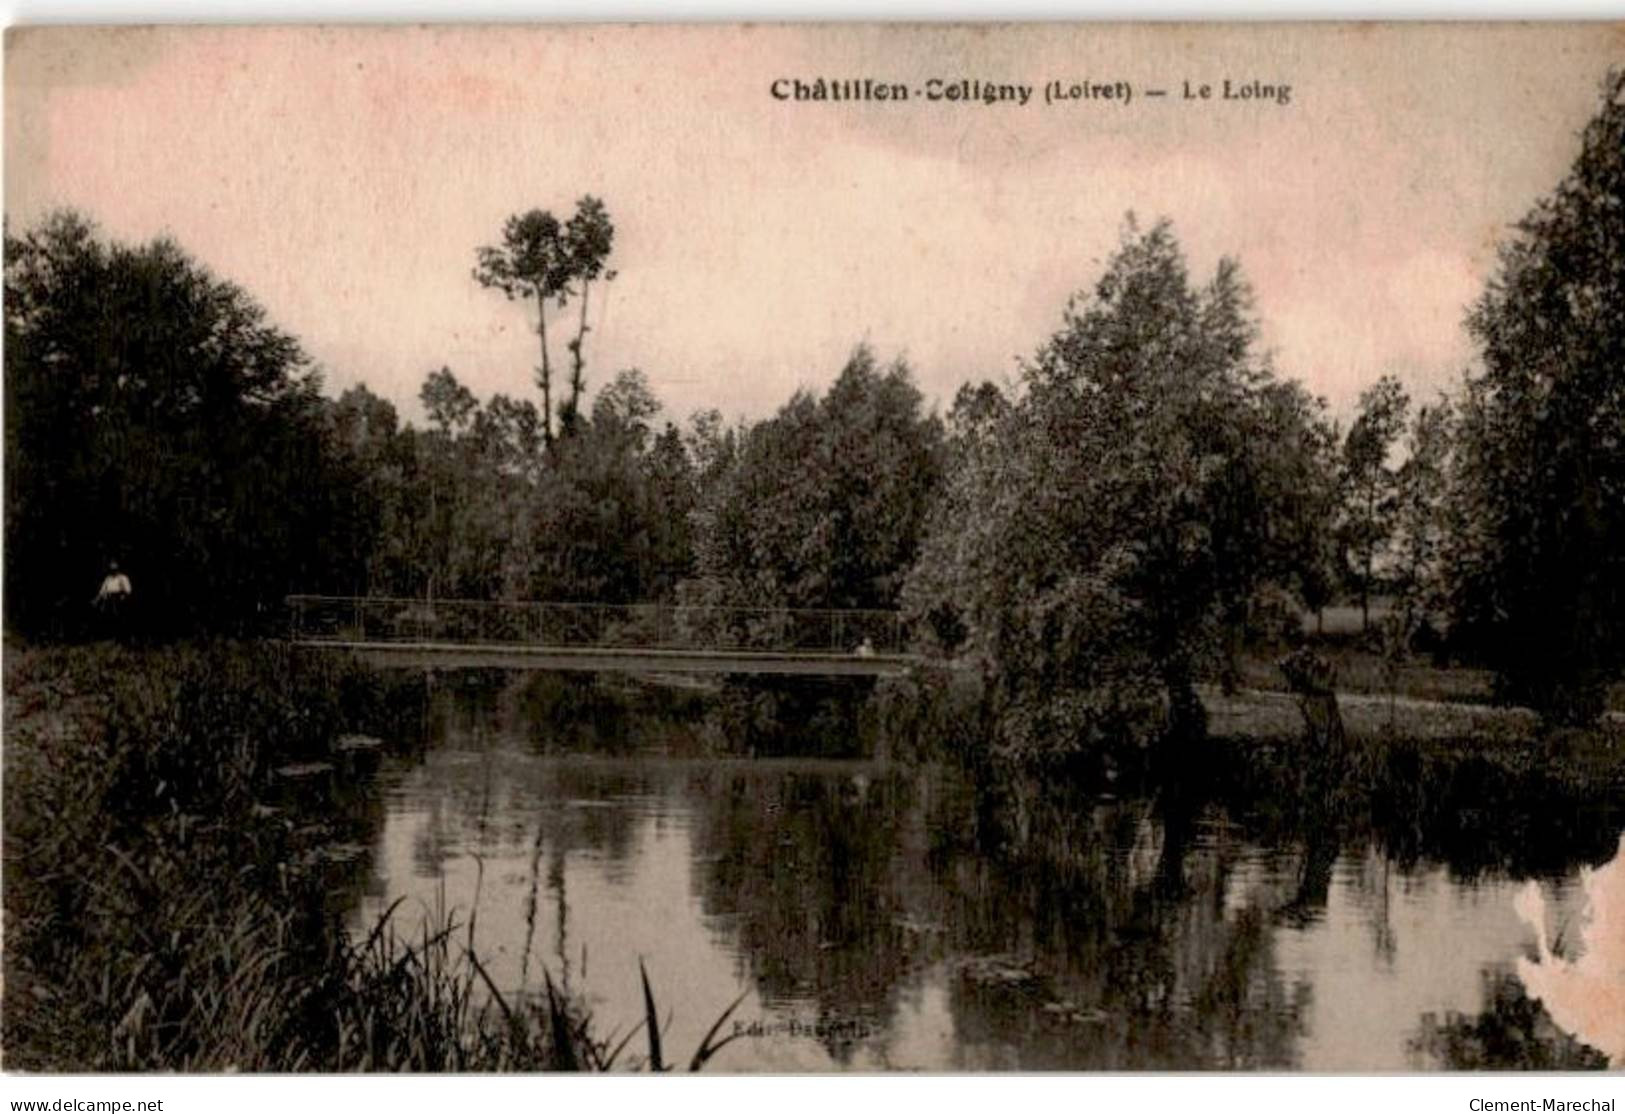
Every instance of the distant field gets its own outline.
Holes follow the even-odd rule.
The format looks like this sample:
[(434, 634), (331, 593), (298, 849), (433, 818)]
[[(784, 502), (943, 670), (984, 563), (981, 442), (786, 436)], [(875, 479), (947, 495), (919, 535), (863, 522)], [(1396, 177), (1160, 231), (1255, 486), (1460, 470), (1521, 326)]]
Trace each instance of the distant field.
[[(1435, 758), (1484, 758), (1511, 770), (1539, 770), (1596, 785), (1613, 785), (1625, 791), (1625, 715), (1614, 711), (1590, 728), (1544, 732), (1535, 714), (1525, 709), (1442, 703), (1362, 694), (1342, 694), (1337, 702), (1351, 743), (1363, 754), (1379, 755), (1392, 745), (1414, 745)], [(1285, 748), (1283, 754), (1303, 746), (1304, 724), (1294, 699), (1284, 693), (1243, 691), (1228, 697), (1211, 687), (1200, 690), (1208, 714), (1210, 734), (1215, 743)]]
[[(1487, 740), (1510, 741), (1531, 737), (1539, 727), (1537, 717), (1527, 710), (1449, 703), (1365, 694), (1344, 693), (1339, 695), (1339, 705), (1346, 727), (1353, 736), (1378, 737), (1390, 731), (1415, 740), (1479, 737)], [(1211, 688), (1201, 692), (1210, 717), (1210, 729), (1215, 736), (1266, 738), (1296, 737), (1302, 733), (1303, 723), (1295, 700), (1284, 692), (1243, 691), (1230, 698)]]
[[(1492, 699), (1493, 675), (1487, 670), (1459, 666), (1437, 667), (1426, 657), (1413, 657), (1400, 665), (1397, 674), (1391, 673), (1389, 664), (1380, 653), (1343, 642), (1315, 644), (1315, 651), (1332, 662), (1337, 671), (1338, 692), (1387, 696), (1390, 691), (1407, 698), (1452, 703), (1486, 704)], [(1242, 687), (1286, 692), (1285, 681), (1271, 653), (1243, 653), (1241, 661), (1241, 683)]]
[[(1402, 698), (1450, 703), (1485, 704), (1493, 700), (1493, 675), (1490, 670), (1457, 665), (1435, 666), (1427, 654), (1413, 654), (1392, 675), (1382, 653), (1362, 639), (1352, 638), (1363, 630), (1361, 610), (1357, 604), (1341, 604), (1325, 608), (1321, 615), (1307, 611), (1302, 618), (1302, 629), (1311, 636), (1320, 633), (1326, 640), (1315, 645), (1316, 651), (1331, 661), (1337, 669), (1337, 689), (1341, 693), (1387, 696), (1391, 692)], [(1241, 668), (1243, 687), (1272, 691), (1285, 691), (1285, 682), (1275, 664), (1274, 652), (1256, 651), (1243, 653)], [(1374, 596), (1370, 605), (1370, 624), (1374, 633), (1392, 609), (1392, 599)], [(1625, 679), (1610, 687), (1606, 705), (1612, 711), (1625, 714)]]
[[(1321, 613), (1307, 612), (1303, 615), (1302, 625), (1306, 632), (1320, 632), (1330, 635), (1346, 635), (1358, 633), (1363, 629), (1362, 612), (1358, 604), (1340, 604), (1326, 607)], [(1370, 607), (1371, 626), (1376, 627), (1391, 609), (1391, 602), (1385, 598), (1373, 598)]]

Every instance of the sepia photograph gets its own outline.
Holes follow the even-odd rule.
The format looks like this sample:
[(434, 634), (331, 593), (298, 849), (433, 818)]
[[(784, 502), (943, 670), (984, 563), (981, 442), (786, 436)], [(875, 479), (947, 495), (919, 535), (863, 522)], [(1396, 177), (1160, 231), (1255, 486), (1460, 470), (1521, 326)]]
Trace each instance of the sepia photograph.
[(8, 1075), (435, 1073), (1574, 1073), (1597, 1097), (1542, 1109), (1612, 1111), (1625, 1061), (1625, 22), (1415, 23), (561, 24), (10, 27), (4, 46), (3, 968), (0, 1065)]

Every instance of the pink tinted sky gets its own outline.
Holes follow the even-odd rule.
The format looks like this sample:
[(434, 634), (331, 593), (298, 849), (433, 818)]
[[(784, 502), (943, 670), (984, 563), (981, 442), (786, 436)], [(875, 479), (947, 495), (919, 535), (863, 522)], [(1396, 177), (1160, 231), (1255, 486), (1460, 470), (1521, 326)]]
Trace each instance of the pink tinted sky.
[[(1196, 27), (831, 27), (25, 30), (7, 36), (5, 211), (14, 229), (61, 205), (83, 209), (118, 239), (170, 234), (214, 270), (248, 288), (324, 367), (332, 391), (362, 380), (416, 418), (423, 375), (445, 363), (478, 393), (534, 394), (532, 318), (470, 280), (476, 245), (494, 241), (507, 214), (536, 206), (567, 212), (581, 193), (603, 196), (615, 221), (617, 281), (597, 304), (588, 375), (601, 384), (618, 367), (640, 366), (675, 418), (712, 404), (730, 415), (765, 416), (799, 386), (823, 387), (857, 341), (908, 358), (926, 394), (945, 406), (960, 382), (1004, 377), (1056, 327), (1069, 293), (1089, 285), (1115, 244), (1124, 212), (1171, 218), (1199, 276), (1224, 253), (1240, 257), (1278, 365), (1345, 412), (1360, 389), (1392, 370), (1423, 394), (1452, 382), (1472, 357), (1460, 320), (1493, 269), (1495, 242), (1566, 170), (1608, 64), (1625, 60), (1621, 27), (1597, 25)], [(1122, 80), (1174, 89), (1169, 100), (1059, 107), (780, 103), (768, 94), (773, 78), (822, 76), (922, 83), (932, 77), (1030, 83)], [(1229, 79), (1291, 83), (1292, 104), (1181, 104), (1180, 84)]]

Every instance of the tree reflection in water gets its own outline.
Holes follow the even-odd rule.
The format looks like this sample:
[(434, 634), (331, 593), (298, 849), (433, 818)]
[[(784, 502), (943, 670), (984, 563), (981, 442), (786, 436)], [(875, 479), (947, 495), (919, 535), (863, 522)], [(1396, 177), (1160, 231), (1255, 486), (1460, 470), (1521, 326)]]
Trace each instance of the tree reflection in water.
[(984, 859), (974, 896), (1022, 920), (1017, 932), (1008, 929), (998, 962), (966, 964), (955, 986), (964, 1067), (1042, 1069), (1291, 1068), (1309, 987), (1283, 979), (1276, 961), (1270, 911), (1282, 902), (1281, 883), (1238, 885), (1233, 868), (1241, 846), (1229, 839), (1221, 816), (1190, 799), (1164, 793), (1154, 801), (1074, 800), (1053, 793), (1025, 795), (1024, 819), (999, 858)]
[(917, 779), (862, 763), (785, 765), (761, 760), (757, 766), (730, 770), (706, 785), (695, 834), (697, 856), (705, 865), (700, 883), (705, 912), (733, 922), (764, 1006), (800, 1000), (815, 1002), (815, 1019), (829, 1030), (824, 1046), (837, 1063), (848, 1063), (855, 1034), (889, 1027), (897, 982), (928, 956), (931, 933), (916, 930), (903, 880), (921, 865), (914, 860), (922, 841)]
[[(799, 1022), (797, 1051), (738, 1041), (716, 1066), (1086, 1069), (1256, 1069), (1377, 1067), (1590, 1063), (1552, 1040), (1541, 1008), (1493, 983), (1473, 984), (1476, 969), (1510, 969), (1523, 937), (1498, 895), (1524, 877), (1564, 878), (1599, 847), (1612, 850), (1622, 820), (1619, 800), (1532, 767), (1510, 778), (1472, 757), (1426, 758), (1401, 746), (1369, 756), (1337, 810), (1316, 799), (1290, 747), (1214, 748), (1205, 768), (1188, 770), (1182, 790), (963, 769), (951, 762), (905, 764), (865, 759), (708, 757), (702, 730), (654, 701), (587, 728), (569, 719), (605, 694), (552, 682), (445, 693), (428, 755), (385, 769), (410, 800), (360, 800), (365, 824), (409, 817), (372, 857), (383, 878), (369, 902), (442, 886), (463, 902), (483, 869), (481, 937), (510, 950), (491, 961), (498, 978), (522, 986), (569, 971), (614, 1023), (637, 1017), (637, 1004), (614, 999), (636, 981), (608, 969), (650, 955), (652, 976), (681, 1020), (752, 991), (741, 1018)], [(1491, 788), (1506, 811), (1499, 827), (1469, 804)], [(589, 942), (596, 973), (582, 969)]]
[(1440, 1017), (1428, 1012), (1421, 1017), (1416, 1034), (1407, 1044), (1416, 1068), (1441, 1068), (1461, 1071), (1519, 1069), (1545, 1071), (1597, 1070), (1608, 1067), (1607, 1057), (1570, 1037), (1555, 1025), (1544, 1009), (1527, 995), (1511, 971), (1487, 969), (1482, 973), (1485, 1008), (1476, 1015), (1448, 1014)]
[[(734, 923), (765, 1004), (811, 1001), (819, 1022), (858, 1022), (858, 1032), (890, 1029), (901, 988), (927, 967), (945, 963), (962, 1067), (1090, 1068), (1209, 1067), (1290, 1067), (1308, 987), (1286, 984), (1274, 962), (1271, 911), (1286, 899), (1266, 889), (1239, 895), (1231, 887), (1229, 847), (1210, 835), (1200, 815), (1155, 816), (1143, 801), (1080, 803), (1035, 796), (1029, 801), (1019, 844), (978, 817), (976, 792), (951, 775), (858, 769), (837, 777), (825, 772), (736, 772), (707, 795), (697, 836), (706, 911)], [(849, 1061), (851, 1036), (829, 1036), (825, 1048), (838, 1063)]]

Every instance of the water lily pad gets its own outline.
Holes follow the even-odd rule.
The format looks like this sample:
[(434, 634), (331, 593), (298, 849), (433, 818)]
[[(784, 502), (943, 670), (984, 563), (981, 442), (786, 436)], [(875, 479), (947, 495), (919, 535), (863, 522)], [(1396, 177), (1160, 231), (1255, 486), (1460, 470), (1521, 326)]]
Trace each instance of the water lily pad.
[(963, 961), (961, 967), (963, 976), (980, 984), (1012, 986), (1036, 981), (1037, 975), (1025, 966), (1018, 957), (993, 955), (974, 957)]
[(334, 768), (332, 763), (323, 761), (311, 761), (313, 762), (297, 763), (277, 768), (276, 773), (280, 776), (288, 778), (302, 778), (330, 772)]
[(321, 857), (331, 862), (339, 863), (355, 861), (367, 854), (369, 848), (364, 845), (355, 843), (337, 843), (324, 846), (320, 850)]

